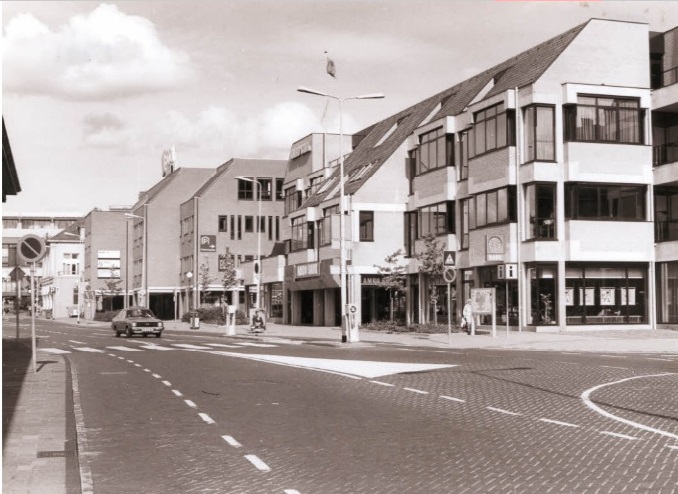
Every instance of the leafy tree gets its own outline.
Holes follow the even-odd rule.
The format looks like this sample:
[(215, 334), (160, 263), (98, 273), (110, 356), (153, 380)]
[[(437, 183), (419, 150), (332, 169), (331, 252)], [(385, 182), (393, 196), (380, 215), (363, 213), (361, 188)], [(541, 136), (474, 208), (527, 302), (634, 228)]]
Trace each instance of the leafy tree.
[(433, 306), (434, 312), (434, 323), (437, 324), (438, 291), (437, 286), (434, 282), (436, 278), (440, 277), (444, 270), (443, 258), (444, 248), (438, 244), (438, 240), (434, 234), (430, 233), (424, 237), (424, 249), (420, 252), (415, 254), (415, 258), (419, 260), (421, 264), (420, 271), (428, 276), (429, 296), (429, 303)]
[[(108, 308), (107, 310), (112, 310), (113, 304), (113, 298), (121, 293), (123, 289), (119, 286), (122, 282), (122, 279), (118, 278), (110, 278), (105, 281), (106, 291), (104, 292), (111, 295), (111, 297), (104, 297), (104, 301), (107, 302)], [(111, 270), (113, 277), (116, 273), (112, 270)]]
[(227, 291), (232, 290), (238, 287), (239, 283), (235, 266), (235, 261), (234, 256), (231, 252), (229, 247), (226, 247), (224, 253), (220, 258), (221, 268), (223, 272), (221, 283), (224, 289), (224, 300), (226, 295)]
[(397, 251), (387, 256), (384, 261), (386, 265), (373, 265), (377, 268), (381, 278), (377, 285), (387, 290), (390, 296), (389, 317), (390, 322), (394, 322), (394, 303), (400, 293), (404, 291), (406, 277), (405, 272), (406, 267), (400, 263), (403, 255), (402, 249), (398, 249)]
[(208, 286), (215, 280), (210, 274), (209, 264), (207, 256), (205, 256), (204, 261), (199, 267), (199, 287), (201, 295), (201, 305), (204, 301)]

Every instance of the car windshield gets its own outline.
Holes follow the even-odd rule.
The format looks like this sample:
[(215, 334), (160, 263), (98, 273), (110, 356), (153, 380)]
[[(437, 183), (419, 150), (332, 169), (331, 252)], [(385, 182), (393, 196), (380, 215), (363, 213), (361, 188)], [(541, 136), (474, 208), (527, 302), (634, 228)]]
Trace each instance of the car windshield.
[(128, 317), (132, 317), (137, 318), (141, 317), (144, 318), (153, 318), (154, 316), (152, 312), (150, 310), (146, 309), (134, 309), (136, 310), (132, 310), (128, 311)]

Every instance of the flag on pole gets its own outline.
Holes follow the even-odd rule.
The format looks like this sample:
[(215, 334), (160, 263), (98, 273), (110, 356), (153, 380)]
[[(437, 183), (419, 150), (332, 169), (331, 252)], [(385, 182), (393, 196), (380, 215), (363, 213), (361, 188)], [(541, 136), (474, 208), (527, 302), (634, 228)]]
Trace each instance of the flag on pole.
[(326, 70), (328, 74), (334, 78), (336, 78), (336, 67), (334, 62), (329, 57), (327, 53), (327, 51), (325, 51), (326, 59)]

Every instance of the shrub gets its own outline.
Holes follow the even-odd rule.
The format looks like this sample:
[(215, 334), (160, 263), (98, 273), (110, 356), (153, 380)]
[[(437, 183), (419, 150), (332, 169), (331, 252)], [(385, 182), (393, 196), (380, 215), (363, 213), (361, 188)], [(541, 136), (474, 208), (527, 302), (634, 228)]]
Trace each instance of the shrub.
[(96, 312), (94, 316), (94, 321), (109, 322), (113, 321), (111, 320), (121, 311), (106, 311), (102, 312)]
[[(378, 322), (369, 323), (361, 325), (361, 329), (372, 331), (380, 331), (392, 333), (423, 333), (427, 334), (448, 333), (448, 326), (445, 324), (435, 324), (431, 323), (406, 325), (403, 321), (399, 321), (392, 323), (388, 321), (376, 321)], [(458, 325), (452, 324), (452, 332), (457, 333), (462, 332)]]
[[(194, 310), (199, 314), (200, 322), (211, 324), (223, 325), (227, 322), (221, 307), (201, 307)], [(235, 325), (244, 325), (248, 324), (248, 319), (244, 311), (237, 309), (235, 316)], [(181, 320), (183, 322), (190, 322), (190, 312), (187, 312), (182, 315)]]

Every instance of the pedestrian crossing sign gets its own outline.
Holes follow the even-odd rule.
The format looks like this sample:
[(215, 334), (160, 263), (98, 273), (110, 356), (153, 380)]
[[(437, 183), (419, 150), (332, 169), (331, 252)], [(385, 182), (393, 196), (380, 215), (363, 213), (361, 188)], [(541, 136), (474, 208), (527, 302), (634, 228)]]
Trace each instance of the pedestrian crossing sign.
[(454, 267), (455, 265), (455, 252), (453, 251), (445, 250), (444, 252), (443, 259), (443, 263), (445, 267)]

